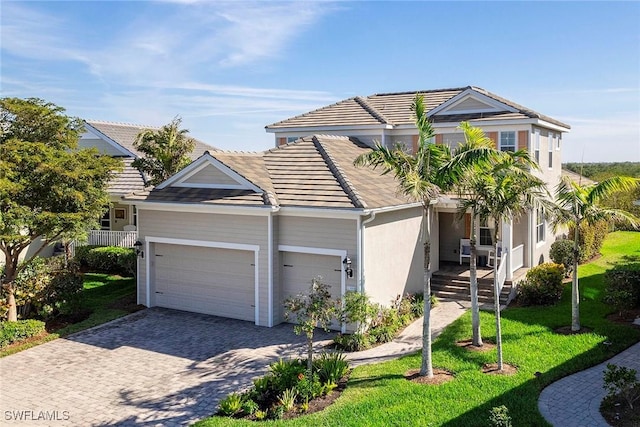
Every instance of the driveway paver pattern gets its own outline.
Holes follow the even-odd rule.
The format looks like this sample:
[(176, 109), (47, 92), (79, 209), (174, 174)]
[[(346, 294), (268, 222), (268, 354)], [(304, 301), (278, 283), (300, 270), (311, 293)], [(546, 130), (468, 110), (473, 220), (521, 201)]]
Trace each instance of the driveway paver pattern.
[[(304, 338), (294, 334), (291, 325), (283, 324), (267, 329), (248, 322), (164, 309), (155, 308), (142, 311), (93, 329), (47, 343), (0, 359), (0, 425), (39, 426), (154, 426), (187, 425), (214, 413), (219, 400), (227, 394), (250, 386), (253, 378), (265, 373), (269, 364), (281, 357), (304, 357)], [(318, 340), (328, 339), (330, 335), (319, 332)]]

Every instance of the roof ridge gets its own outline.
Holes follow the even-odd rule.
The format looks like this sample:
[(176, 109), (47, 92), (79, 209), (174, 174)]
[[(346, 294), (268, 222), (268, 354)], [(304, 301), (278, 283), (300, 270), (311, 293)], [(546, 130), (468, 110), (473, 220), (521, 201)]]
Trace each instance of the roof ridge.
[(356, 208), (361, 208), (366, 209), (367, 205), (356, 189), (348, 178), (346, 174), (339, 165), (334, 158), (326, 149), (318, 138), (314, 134), (313, 141), (314, 146), (316, 147), (332, 173), (335, 177)]
[(437, 92), (458, 91), (463, 91), (470, 88), (477, 88), (473, 86), (463, 86), (465, 87), (450, 88), (434, 89), (426, 90), (406, 91), (396, 92), (376, 93), (368, 97), (375, 96), (401, 95), (415, 94), (418, 93), (433, 93)]
[(121, 126), (140, 128), (156, 129), (160, 129), (162, 127), (158, 126), (154, 126), (137, 124), (122, 122), (116, 122), (112, 121), (100, 120), (84, 119), (84, 123), (85, 122), (89, 124), (93, 123), (110, 125)]
[(367, 100), (359, 96), (357, 96), (353, 99), (370, 114), (380, 122), (384, 124), (392, 124), (383, 114), (379, 112), (372, 106), (367, 102)]

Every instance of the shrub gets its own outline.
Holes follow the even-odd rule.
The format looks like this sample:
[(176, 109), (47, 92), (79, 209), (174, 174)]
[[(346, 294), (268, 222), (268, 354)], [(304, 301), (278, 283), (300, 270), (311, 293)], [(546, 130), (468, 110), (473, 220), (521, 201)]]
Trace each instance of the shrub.
[(334, 342), (337, 348), (350, 352), (356, 351), (360, 351), (370, 347), (372, 343), (372, 337), (367, 333), (356, 333), (350, 334), (339, 334), (334, 338)]
[(345, 295), (343, 308), (340, 316), (343, 321), (347, 323), (355, 323), (357, 327), (356, 333), (364, 334), (378, 311), (378, 305), (371, 303), (369, 297), (365, 294), (353, 291), (349, 291)]
[(137, 256), (134, 249), (114, 246), (81, 246), (76, 248), (76, 254), (74, 258), (80, 265), (92, 271), (106, 273), (111, 273), (132, 276), (136, 273)]
[(313, 399), (321, 395), (323, 391), (323, 387), (321, 382), (317, 373), (311, 372), (306, 372), (305, 374), (301, 374), (300, 378), (296, 386), (296, 390), (303, 402), (308, 402)]
[(31, 319), (27, 320), (20, 320), (16, 322), (0, 322), (0, 348), (11, 344), (17, 341), (35, 336), (45, 331), (45, 326), (44, 322), (38, 320)]
[(242, 407), (242, 396), (237, 393), (231, 393), (221, 400), (219, 404), (218, 410), (218, 414), (230, 417), (235, 415), (241, 411)]
[(564, 275), (564, 268), (561, 264), (545, 263), (530, 269), (526, 275), (526, 279), (518, 285), (518, 301), (523, 305), (548, 305), (556, 303), (561, 297), (564, 287), (562, 282)]
[(565, 276), (568, 277), (570, 276), (573, 270), (573, 253), (574, 241), (566, 239), (562, 239), (555, 242), (551, 245), (550, 253), (550, 257), (553, 262), (557, 264), (562, 264), (565, 268)]
[(294, 388), (290, 388), (283, 391), (279, 398), (279, 404), (283, 407), (285, 411), (291, 411), (295, 406), (295, 402), (298, 396), (297, 392)]
[(84, 246), (76, 246), (75, 251), (74, 260), (79, 263), (80, 266), (85, 267), (89, 267), (89, 261), (88, 263), (89, 256), (89, 252), (94, 249), (100, 247), (96, 245), (86, 245)]
[(241, 410), (244, 414), (251, 415), (255, 413), (259, 410), (259, 406), (255, 401), (250, 398), (246, 398), (242, 403), (241, 408)]
[[(19, 318), (28, 318), (36, 316), (46, 320), (61, 314), (68, 314), (78, 307), (81, 299), (83, 286), (83, 279), (77, 263), (71, 262), (65, 267), (63, 257), (44, 258), (36, 257), (17, 276), (15, 282), (15, 298)], [(0, 313), (4, 318), (8, 309), (6, 291), (2, 290), (0, 294)]]
[(333, 383), (337, 383), (348, 371), (349, 364), (344, 355), (340, 352), (332, 353), (325, 353), (327, 352), (321, 354), (319, 358), (314, 361), (314, 368), (317, 372), (322, 383), (332, 382)]
[[(578, 260), (582, 263), (587, 261), (598, 255), (605, 238), (609, 231), (609, 222), (605, 220), (601, 220), (589, 225), (586, 221), (581, 223), (578, 237), (580, 250), (579, 255), (580, 259)], [(574, 232), (574, 228), (569, 229), (569, 240), (573, 240)]]
[(637, 371), (632, 369), (611, 364), (607, 364), (607, 368), (604, 373), (604, 382), (603, 387), (608, 393), (607, 398), (610, 398), (619, 395), (625, 399), (629, 406), (629, 407), (633, 409), (633, 403), (640, 398), (640, 383), (637, 378)]
[(512, 422), (511, 418), (508, 413), (508, 408), (502, 404), (501, 406), (493, 407), (490, 411), (489, 421), (492, 427), (512, 427)]
[(605, 291), (605, 295), (603, 299), (605, 303), (613, 305), (620, 314), (629, 309), (640, 306), (640, 264), (629, 264), (627, 265), (619, 265), (608, 271), (604, 274)]
[(279, 394), (288, 389), (295, 387), (298, 381), (298, 375), (305, 373), (305, 367), (302, 361), (297, 359), (285, 360), (281, 359), (277, 362), (271, 364), (269, 369), (272, 375), (271, 385), (273, 389), (274, 394)]

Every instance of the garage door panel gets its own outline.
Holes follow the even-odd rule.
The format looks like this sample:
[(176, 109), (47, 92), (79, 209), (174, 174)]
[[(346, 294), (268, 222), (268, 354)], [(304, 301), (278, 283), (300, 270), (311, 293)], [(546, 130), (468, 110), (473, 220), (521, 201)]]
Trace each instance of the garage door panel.
[(155, 285), (156, 305), (168, 308), (197, 312), (225, 317), (254, 321), (255, 313), (254, 298), (255, 288), (254, 253), (250, 251), (180, 245), (156, 244), (155, 253), (155, 266), (156, 276)]

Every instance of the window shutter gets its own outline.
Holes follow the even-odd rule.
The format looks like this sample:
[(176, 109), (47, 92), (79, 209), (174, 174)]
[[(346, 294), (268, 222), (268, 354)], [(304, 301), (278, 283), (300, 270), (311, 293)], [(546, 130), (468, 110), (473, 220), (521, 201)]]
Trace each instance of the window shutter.
[(528, 131), (518, 131), (518, 136), (516, 148), (518, 150), (524, 149), (528, 150), (528, 142), (529, 140)]
[(285, 145), (287, 141), (287, 138), (285, 137), (280, 137), (276, 140), (278, 141), (278, 146)]
[(499, 148), (498, 141), (498, 132), (488, 132), (487, 131), (486, 136), (493, 141), (496, 148)]
[(471, 216), (468, 212), (464, 217), (465, 225), (465, 235), (464, 233), (465, 238), (470, 238), (471, 236)]
[(419, 139), (419, 135), (412, 135), (412, 152), (413, 154), (417, 153), (418, 149)]

